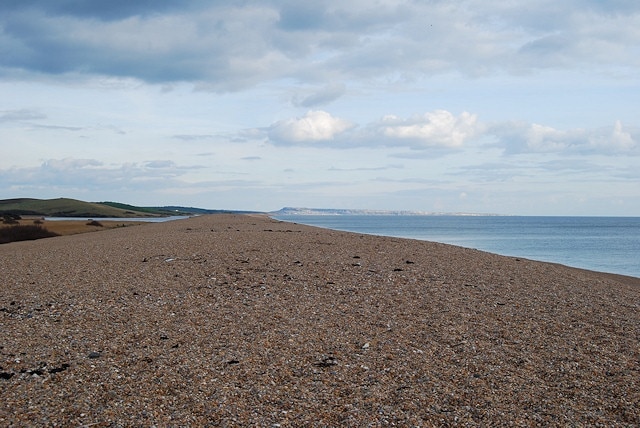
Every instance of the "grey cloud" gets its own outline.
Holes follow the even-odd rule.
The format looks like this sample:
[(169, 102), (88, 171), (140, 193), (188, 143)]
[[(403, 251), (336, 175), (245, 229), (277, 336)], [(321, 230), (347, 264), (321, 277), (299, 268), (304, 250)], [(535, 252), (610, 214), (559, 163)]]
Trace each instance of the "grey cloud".
[(346, 93), (346, 86), (343, 84), (331, 84), (322, 88), (318, 91), (309, 95), (303, 97), (302, 99), (294, 98), (293, 104), (297, 106), (309, 108), (327, 104), (339, 98)]
[(74, 132), (83, 130), (86, 128), (80, 127), (69, 126), (55, 125), (32, 125), (32, 128), (40, 129), (55, 130), (71, 131)]
[(402, 165), (385, 165), (387, 166), (371, 167), (363, 167), (345, 168), (331, 167), (327, 170), (331, 171), (342, 172), (365, 171), (382, 171), (396, 169), (402, 169), (405, 167)]
[(45, 119), (46, 117), (45, 115), (33, 110), (25, 109), (21, 109), (19, 110), (10, 110), (0, 111), (0, 123), (4, 122), (23, 121)]
[[(393, 78), (456, 72), (476, 76), (493, 71), (524, 72), (546, 67), (580, 68), (588, 64), (611, 70), (637, 66), (639, 61), (635, 48), (640, 42), (637, 31), (640, 9), (636, 1), (601, 2), (593, 0), (561, 2), (544, 1), (528, 4), (473, 0), (457, 5), (450, 2), (348, 2), (333, 0), (310, 2), (253, 1), (247, 0), (226, 2), (150, 0), (138, 1), (24, 0), (6, 0), (0, 3), (0, 74), (101, 75), (138, 79), (152, 83), (193, 82), (198, 89), (218, 91), (240, 90), (266, 81), (289, 78), (302, 82), (341, 81), (361, 77), (375, 78), (380, 82)], [(335, 99), (339, 92), (320, 94), (300, 100), (301, 105), (312, 106)]]
[(0, 11), (9, 12), (14, 12), (18, 10), (41, 10), (51, 15), (83, 17), (104, 20), (114, 20), (134, 16), (165, 12), (178, 9), (183, 9), (190, 4), (197, 3), (192, 1), (177, 2), (172, 0), (121, 0), (99, 1), (75, 0), (4, 0), (0, 4)]
[(281, 55), (269, 47), (263, 35), (270, 22), (277, 20), (277, 11), (269, 13), (259, 7), (237, 8), (213, 7), (196, 14), (153, 14), (110, 21), (96, 21), (77, 16), (59, 16), (46, 14), (46, 10), (28, 9), (15, 11), (0, 19), (0, 53), (0, 69), (50, 74), (54, 75), (72, 73), (90, 75), (106, 75), (118, 77), (131, 77), (154, 83), (187, 81), (208, 83), (213, 88), (237, 89), (276, 75), (275, 71), (283, 68)]
[(280, 27), (286, 30), (311, 30), (321, 28), (326, 21), (327, 17), (324, 9), (319, 2), (291, 2), (288, 4), (284, 5), (280, 11), (280, 17), (278, 23)]
[(215, 138), (215, 136), (210, 134), (179, 134), (177, 135), (173, 135), (172, 138), (184, 141), (192, 141), (207, 140)]
[(176, 166), (175, 162), (174, 162), (170, 160), (157, 160), (153, 161), (150, 161), (145, 163), (146, 168), (155, 168), (153, 169), (161, 168), (165, 169), (166, 168), (173, 168)]
[(176, 165), (171, 161), (150, 161), (142, 164), (130, 163), (118, 165), (106, 165), (102, 162), (94, 159), (66, 158), (62, 159), (48, 159), (39, 166), (35, 167), (0, 169), (0, 180), (10, 188), (36, 188), (45, 187), (71, 189), (77, 189), (81, 188), (86, 190), (103, 189), (107, 188), (111, 190), (123, 188), (136, 187), (138, 182), (143, 186), (152, 189), (156, 187), (160, 188), (175, 180), (189, 170), (200, 167), (185, 167)]
[(96, 167), (104, 165), (99, 160), (90, 159), (64, 158), (66, 159), (51, 159), (46, 161), (42, 164), (42, 168), (45, 169), (59, 171), (65, 171), (77, 169), (81, 169), (91, 167)]

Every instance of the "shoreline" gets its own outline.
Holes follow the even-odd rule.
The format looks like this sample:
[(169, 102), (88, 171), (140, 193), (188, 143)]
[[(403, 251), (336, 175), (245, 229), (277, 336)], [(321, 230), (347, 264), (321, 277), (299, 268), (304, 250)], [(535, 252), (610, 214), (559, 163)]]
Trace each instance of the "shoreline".
[(640, 280), (431, 242), (336, 231), (258, 216), (217, 214), (170, 222), (34, 241), (16, 242), (0, 246), (0, 273), (6, 282), (0, 293), (0, 320), (3, 331), (0, 352), (0, 425), (197, 425), (322, 426), (382, 424), (433, 426), (446, 424), (491, 425), (584, 425), (633, 426), (640, 423)]
[[(640, 279), (640, 272), (635, 268), (625, 265), (617, 269), (612, 265), (601, 262), (600, 258), (593, 260), (594, 254), (584, 254), (585, 258), (567, 257), (565, 253), (550, 252), (540, 252), (538, 248), (526, 254), (526, 249), (522, 248), (518, 252), (510, 245), (496, 245), (483, 245), (483, 241), (490, 235), (469, 238), (465, 240), (463, 235), (451, 234), (446, 232), (436, 233), (432, 236), (419, 229), (412, 233), (407, 233), (405, 229), (396, 229), (392, 226), (381, 224), (381, 228), (390, 233), (378, 232), (368, 232), (372, 227), (364, 227), (349, 222), (336, 224), (315, 221), (305, 222), (303, 215), (289, 219), (285, 216), (271, 216), (276, 220), (303, 224), (333, 230), (404, 239), (414, 239), (419, 241), (436, 242), (471, 249), (475, 249), (507, 257), (512, 257), (547, 263), (553, 263), (578, 269)], [(546, 217), (532, 216), (528, 218), (548, 218)], [(314, 218), (332, 216), (310, 216)], [(561, 217), (569, 219), (583, 217)], [(499, 216), (503, 217), (523, 217), (521, 216)], [(552, 240), (547, 247), (553, 247)], [(367, 218), (378, 216), (360, 216)], [(600, 218), (613, 218), (611, 217), (596, 217)], [(637, 217), (624, 217), (634, 219)], [(630, 249), (628, 253), (633, 253)]]

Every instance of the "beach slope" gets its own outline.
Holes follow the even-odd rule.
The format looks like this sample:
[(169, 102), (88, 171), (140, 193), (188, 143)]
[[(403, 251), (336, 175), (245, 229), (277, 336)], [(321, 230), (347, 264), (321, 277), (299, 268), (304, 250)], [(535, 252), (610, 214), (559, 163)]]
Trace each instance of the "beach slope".
[(497, 255), (441, 244), (332, 231), (273, 220), (264, 216), (212, 215), (177, 221), (0, 245), (0, 426), (320, 426), (530, 426), (535, 425), (640, 426), (640, 280)]

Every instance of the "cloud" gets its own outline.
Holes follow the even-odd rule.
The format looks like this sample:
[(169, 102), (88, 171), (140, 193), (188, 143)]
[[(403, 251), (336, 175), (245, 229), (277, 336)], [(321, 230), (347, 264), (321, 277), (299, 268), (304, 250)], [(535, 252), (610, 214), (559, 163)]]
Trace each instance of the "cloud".
[(361, 127), (345, 119), (335, 117), (324, 111), (310, 111), (304, 117), (287, 119), (276, 122), (267, 129), (267, 135), (272, 144), (284, 144), (291, 145), (323, 142), (325, 147), (343, 148), (368, 147), (407, 147), (415, 149), (437, 148), (450, 150), (461, 147), (464, 143), (481, 134), (484, 126), (478, 122), (476, 115), (464, 112), (457, 116), (442, 109), (405, 119), (392, 115), (388, 115), (379, 120)]
[(0, 111), (0, 123), (7, 122), (22, 121), (37, 120), (44, 119), (47, 117), (43, 114), (32, 110), (26, 109), (21, 109), (17, 110), (8, 110)]
[(157, 160), (153, 161), (149, 161), (145, 163), (145, 167), (150, 168), (158, 169), (159, 168), (165, 169), (168, 168), (175, 168), (176, 166), (175, 162), (174, 162), (170, 160)]
[(597, 151), (627, 152), (637, 152), (640, 147), (640, 133), (637, 129), (635, 135), (632, 135), (630, 131), (623, 130), (622, 124), (619, 120), (615, 122), (613, 129), (610, 134), (600, 135), (602, 134), (589, 135), (589, 146)]
[(117, 8), (111, 7), (74, 14), (37, 4), (33, 7), (8, 10), (5, 18), (0, 18), (0, 50), (3, 54), (0, 64), (0, 69), (17, 70), (38, 74), (59, 75), (69, 74), (139, 79), (151, 83), (162, 83), (188, 81), (209, 85), (213, 89), (235, 89), (252, 85), (261, 79), (269, 79), (285, 66), (279, 62), (285, 58), (267, 44), (270, 37), (264, 38), (265, 27), (277, 19), (277, 11), (259, 6), (212, 6), (194, 11), (187, 7), (177, 11), (161, 8), (157, 10), (147, 4), (147, 9), (140, 8), (120, 17), (116, 12), (109, 19), (95, 20), (90, 15), (94, 12), (102, 17)]
[(83, 130), (86, 128), (74, 126), (51, 125), (32, 125), (32, 128), (36, 129), (55, 130), (68, 131), (75, 132)]
[[(506, 122), (487, 124), (480, 121), (475, 113), (463, 112), (457, 115), (445, 110), (435, 110), (405, 118), (394, 115), (388, 115), (360, 127), (346, 119), (335, 117), (324, 111), (311, 111), (302, 117), (281, 120), (262, 130), (257, 128), (242, 134), (256, 140), (267, 136), (271, 143), (278, 145), (303, 145), (315, 142), (317, 147), (344, 149), (362, 147), (376, 148), (393, 147), (425, 151), (425, 155), (432, 156), (437, 152), (442, 154), (452, 150), (458, 150), (469, 144), (494, 139), (494, 143), (482, 143), (486, 148), (497, 147), (506, 155), (529, 153), (547, 153), (581, 155), (640, 155), (640, 128), (626, 127), (618, 120), (612, 128), (574, 129), (563, 130), (541, 124), (521, 122)], [(414, 158), (422, 155), (414, 153), (398, 153), (388, 155), (399, 158)]]
[[(108, 76), (137, 79), (152, 83), (192, 82), (198, 88), (217, 91), (236, 91), (262, 83), (291, 79), (304, 83), (343, 81), (361, 77), (372, 78), (378, 84), (402, 78), (448, 73), (481, 76), (492, 71), (520, 74), (550, 68), (579, 70), (588, 65), (611, 71), (628, 70), (638, 66), (640, 3), (629, 1), (602, 2), (540, 1), (525, 7), (519, 2), (469, 0), (463, 3), (441, 2), (383, 1), (379, 2), (320, 0), (312, 3), (248, 0), (224, 2), (152, 0), (95, 2), (71, 0), (0, 1), (0, 75), (47, 75), (61, 78), (65, 75)], [(313, 107), (340, 97), (339, 87), (333, 87), (298, 100), (301, 106)]]
[(309, 111), (306, 115), (300, 118), (296, 118), (284, 120), (277, 122), (270, 127), (268, 134), (270, 140), (276, 144), (290, 144), (311, 143), (332, 140), (342, 133), (352, 128), (353, 124), (343, 119), (334, 117), (330, 114), (324, 111)]
[(42, 169), (45, 170), (63, 172), (72, 170), (76, 170), (89, 168), (103, 166), (102, 162), (94, 159), (86, 159), (67, 158), (63, 159), (52, 159), (45, 161), (42, 165)]
[(190, 141), (210, 140), (215, 138), (215, 136), (211, 134), (178, 134), (171, 137), (174, 139), (176, 139), (189, 142)]
[(506, 154), (537, 153), (551, 153), (620, 155), (618, 154), (640, 155), (640, 129), (634, 128), (625, 129), (620, 121), (616, 121), (613, 128), (583, 129), (579, 128), (566, 130), (561, 130), (538, 124), (528, 124), (520, 122), (505, 123), (492, 126), (487, 132), (498, 139), (498, 145), (504, 149)]
[(346, 86), (343, 84), (332, 84), (324, 87), (318, 91), (309, 95), (305, 96), (300, 100), (297, 95), (293, 100), (293, 104), (300, 107), (314, 107), (320, 105), (324, 105), (336, 100), (346, 93)]
[(10, 0), (0, 3), (0, 11), (10, 11), (34, 9), (39, 9), (51, 15), (73, 16), (87, 18), (94, 18), (103, 21), (115, 20), (138, 15), (148, 15), (152, 13), (159, 13), (175, 9), (183, 8), (188, 2), (183, 2), (181, 6), (173, 0), (138, 0), (134, 2), (126, 0), (112, 0), (108, 2), (101, 2), (70, 0), (58, 0), (54, 1), (40, 0), (24, 0), (12, 1)]
[(467, 141), (480, 133), (482, 126), (478, 123), (476, 115), (464, 112), (457, 117), (445, 110), (437, 110), (412, 117), (408, 119), (403, 119), (394, 115), (388, 115), (368, 126), (366, 132), (386, 144), (405, 145), (416, 148), (436, 147), (455, 148), (460, 147)]
[(384, 171), (398, 169), (402, 169), (405, 167), (402, 165), (385, 165), (387, 166), (367, 167), (341, 168), (332, 166), (327, 170), (331, 171), (342, 172), (367, 171)]
[(169, 160), (156, 160), (140, 163), (126, 163), (114, 165), (107, 165), (96, 159), (69, 158), (46, 160), (36, 167), (14, 167), (0, 170), (0, 181), (7, 184), (8, 188), (18, 191), (25, 189), (48, 189), (75, 190), (79, 189), (92, 190), (100, 190), (109, 189), (113, 191), (120, 189), (128, 189), (140, 186), (153, 190), (174, 182), (189, 171), (201, 168), (197, 166), (179, 166)]

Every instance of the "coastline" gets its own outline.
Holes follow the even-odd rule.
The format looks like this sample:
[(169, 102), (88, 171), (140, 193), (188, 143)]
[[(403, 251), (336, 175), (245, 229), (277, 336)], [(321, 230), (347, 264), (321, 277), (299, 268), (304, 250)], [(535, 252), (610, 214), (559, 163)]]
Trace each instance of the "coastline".
[(560, 264), (587, 270), (604, 272), (640, 278), (640, 265), (635, 255), (640, 249), (640, 217), (619, 218), (615, 217), (558, 217), (512, 216), (352, 216), (348, 215), (340, 216), (297, 215), (274, 217), (279, 220), (290, 221), (337, 230), (445, 243), (507, 256)]
[(1, 273), (5, 283), (0, 294), (0, 317), (3, 333), (0, 351), (0, 425), (223, 425), (296, 426), (307, 423), (323, 426), (381, 424), (428, 426), (447, 424), (494, 425), (583, 425), (632, 426), (640, 424), (640, 279), (503, 256), (432, 242), (341, 232), (279, 221), (263, 216), (217, 214), (123, 229), (0, 245)]

